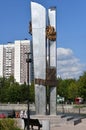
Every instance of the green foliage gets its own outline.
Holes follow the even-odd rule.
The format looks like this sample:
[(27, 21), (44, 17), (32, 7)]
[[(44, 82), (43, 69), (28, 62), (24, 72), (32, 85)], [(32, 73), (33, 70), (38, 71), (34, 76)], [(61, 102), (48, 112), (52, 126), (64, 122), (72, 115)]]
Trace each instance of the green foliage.
[(84, 72), (82, 76), (81, 75), (78, 81), (79, 90), (80, 96), (84, 98), (86, 101), (86, 72)]
[(62, 80), (61, 78), (58, 79), (57, 90), (57, 94), (61, 96), (61, 97), (65, 97), (65, 100), (67, 100), (73, 97), (71, 97), (72, 91), (72, 87), (71, 89), (72, 84), (75, 84), (76, 80), (74, 79), (66, 79)]
[(66, 100), (69, 100), (70, 98), (71, 102), (72, 100), (73, 102), (76, 97), (80, 97), (84, 98), (85, 102), (86, 100), (86, 72), (84, 72), (82, 76), (80, 76), (78, 80), (72, 79), (64, 79), (64, 80), (60, 78), (56, 79), (58, 80), (57, 89), (57, 94), (63, 97), (65, 97)]
[[(34, 102), (34, 84), (32, 84), (29, 86), (25, 84), (20, 85), (16, 82), (15, 81), (13, 77), (11, 75), (11, 77), (7, 79), (3, 78), (0, 78), (1, 83), (0, 86), (0, 102), (5, 103), (9, 102), (14, 103), (20, 102), (21, 103), (27, 102), (29, 96), (29, 98), (30, 102)], [(28, 90), (29, 88), (30, 92)]]
[[(21, 103), (27, 103), (28, 99), (29, 96), (29, 102), (34, 102), (35, 95), (34, 88), (34, 83), (33, 83), (30, 85), (29, 86), (24, 83), (25, 84), (20, 85), (16, 82), (15, 81), (14, 77), (12, 75), (11, 77), (7, 79), (3, 77), (4, 78), (0, 78), (0, 102), (5, 103), (9, 102), (14, 103), (20, 102)], [(75, 98), (79, 96), (80, 97), (84, 98), (86, 102), (86, 72), (84, 72), (82, 76), (80, 76), (78, 80), (72, 79), (64, 79), (58, 78), (57, 81), (57, 95), (61, 95), (60, 96), (65, 98), (66, 102), (68, 100), (74, 101)], [(49, 98), (49, 88), (47, 88), (47, 98)]]
[(6, 119), (1, 119), (0, 122), (0, 130), (20, 130), (17, 126), (16, 122), (12, 119), (10, 119), (4, 118)]
[(73, 101), (75, 100), (75, 98), (79, 96), (78, 91), (78, 87), (76, 83), (77, 82), (71, 82), (71, 83), (68, 88), (68, 98)]
[(72, 106), (75, 108), (86, 108), (86, 105), (80, 104)]

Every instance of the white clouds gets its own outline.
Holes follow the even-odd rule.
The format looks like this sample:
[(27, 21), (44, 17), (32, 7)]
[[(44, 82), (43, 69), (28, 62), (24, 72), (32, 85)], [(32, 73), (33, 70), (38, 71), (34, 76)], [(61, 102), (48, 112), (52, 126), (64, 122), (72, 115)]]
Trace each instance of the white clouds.
[(72, 50), (71, 49), (61, 48), (57, 48), (57, 75), (58, 75), (62, 76), (60, 77), (64, 79), (69, 78), (77, 78), (83, 73), (85, 65), (80, 63), (79, 59), (75, 57)]

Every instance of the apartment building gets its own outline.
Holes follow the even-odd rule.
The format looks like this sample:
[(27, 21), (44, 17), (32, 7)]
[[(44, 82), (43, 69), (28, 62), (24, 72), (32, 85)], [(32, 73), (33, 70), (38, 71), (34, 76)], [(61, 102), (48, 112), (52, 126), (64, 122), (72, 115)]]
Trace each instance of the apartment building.
[[(21, 84), (23, 84), (25, 81), (27, 84), (27, 65), (26, 61), (27, 55), (24, 53), (32, 52), (32, 45), (30, 41), (31, 40), (17, 40), (13, 43), (9, 43), (5, 45), (0, 45), (0, 77), (4, 77), (3, 76), (7, 78), (12, 75), (13, 75), (16, 81), (17, 82)], [(33, 79), (33, 64), (31, 61), (31, 64), (29, 66), (29, 81), (31, 82)], [(32, 55), (31, 53), (31, 57), (32, 59)]]
[(14, 74), (14, 44), (9, 44), (7, 45), (0, 45), (0, 76), (3, 77), (4, 76), (8, 78), (9, 76)]

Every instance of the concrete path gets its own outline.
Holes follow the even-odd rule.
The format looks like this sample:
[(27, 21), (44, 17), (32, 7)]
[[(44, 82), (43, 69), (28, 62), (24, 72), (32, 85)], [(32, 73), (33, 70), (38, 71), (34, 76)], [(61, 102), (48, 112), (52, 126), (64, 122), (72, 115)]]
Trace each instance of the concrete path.
[[(86, 130), (86, 118), (80, 120), (82, 121), (78, 124), (76, 125), (74, 125), (74, 121), (73, 120), (69, 121), (65, 120), (68, 118), (61, 118), (61, 116), (31, 116), (33, 117), (37, 118), (36, 117), (41, 121), (42, 120), (50, 120), (50, 130)], [(40, 129), (43, 130), (43, 128)], [(52, 121), (52, 125), (51, 123)]]
[(77, 125), (74, 126), (73, 124), (64, 124), (66, 123), (62, 124), (58, 124), (57, 126), (53, 127), (52, 126), (50, 130), (86, 130), (86, 119), (82, 119), (82, 122)]
[[(65, 120), (67, 119), (67, 117), (61, 118), (61, 115), (53, 116), (48, 116), (38, 115), (34, 115), (30, 117), (34, 119), (39, 119), (39, 120), (42, 125), (44, 120), (45, 122), (48, 121), (50, 122), (50, 129), (47, 130), (86, 130), (86, 118), (80, 120), (82, 121), (76, 125), (74, 125), (74, 120), (73, 119), (69, 121)], [(23, 120), (19, 118), (17, 119), (15, 118), (17, 121), (19, 128), (22, 128), (23, 130), (24, 126), (24, 121)], [(37, 130), (37, 127), (34, 127), (34, 130)], [(40, 130), (44, 130), (43, 126)]]

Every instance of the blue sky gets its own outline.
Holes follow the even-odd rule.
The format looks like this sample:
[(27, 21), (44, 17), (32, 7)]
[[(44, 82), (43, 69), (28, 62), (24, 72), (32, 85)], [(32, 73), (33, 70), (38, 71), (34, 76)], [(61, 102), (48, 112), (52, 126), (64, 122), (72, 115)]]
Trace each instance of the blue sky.
[[(70, 65), (70, 69), (73, 70), (72, 75), (74, 72), (74, 76), (75, 74), (74, 69), (72, 67), (72, 65), (77, 66), (76, 68), (77, 68), (79, 64), (78, 72), (80, 69), (80, 73), (84, 70), (85, 70), (86, 65), (86, 60), (85, 56), (86, 50), (86, 14), (85, 16), (86, 8), (86, 0), (33, 0), (31, 1), (37, 2), (48, 8), (52, 6), (56, 6), (57, 8), (57, 45), (58, 49), (57, 51), (58, 57), (58, 61), (59, 65), (58, 66), (62, 65), (62, 66), (66, 71), (66, 67), (64, 63), (60, 63), (64, 61), (63, 59), (65, 59), (66, 65), (68, 64), (69, 66), (70, 61), (67, 60), (70, 59), (71, 59), (73, 63)], [(8, 42), (13, 42), (16, 40), (21, 40), (26, 38), (29, 39), (31, 38), (29, 34), (28, 33), (28, 29), (30, 18), (30, 0), (0, 0), (0, 44), (5, 44)], [(61, 69), (61, 71), (58, 70), (59, 75), (64, 72)], [(58, 67), (59, 69), (61, 68), (59, 67)]]

